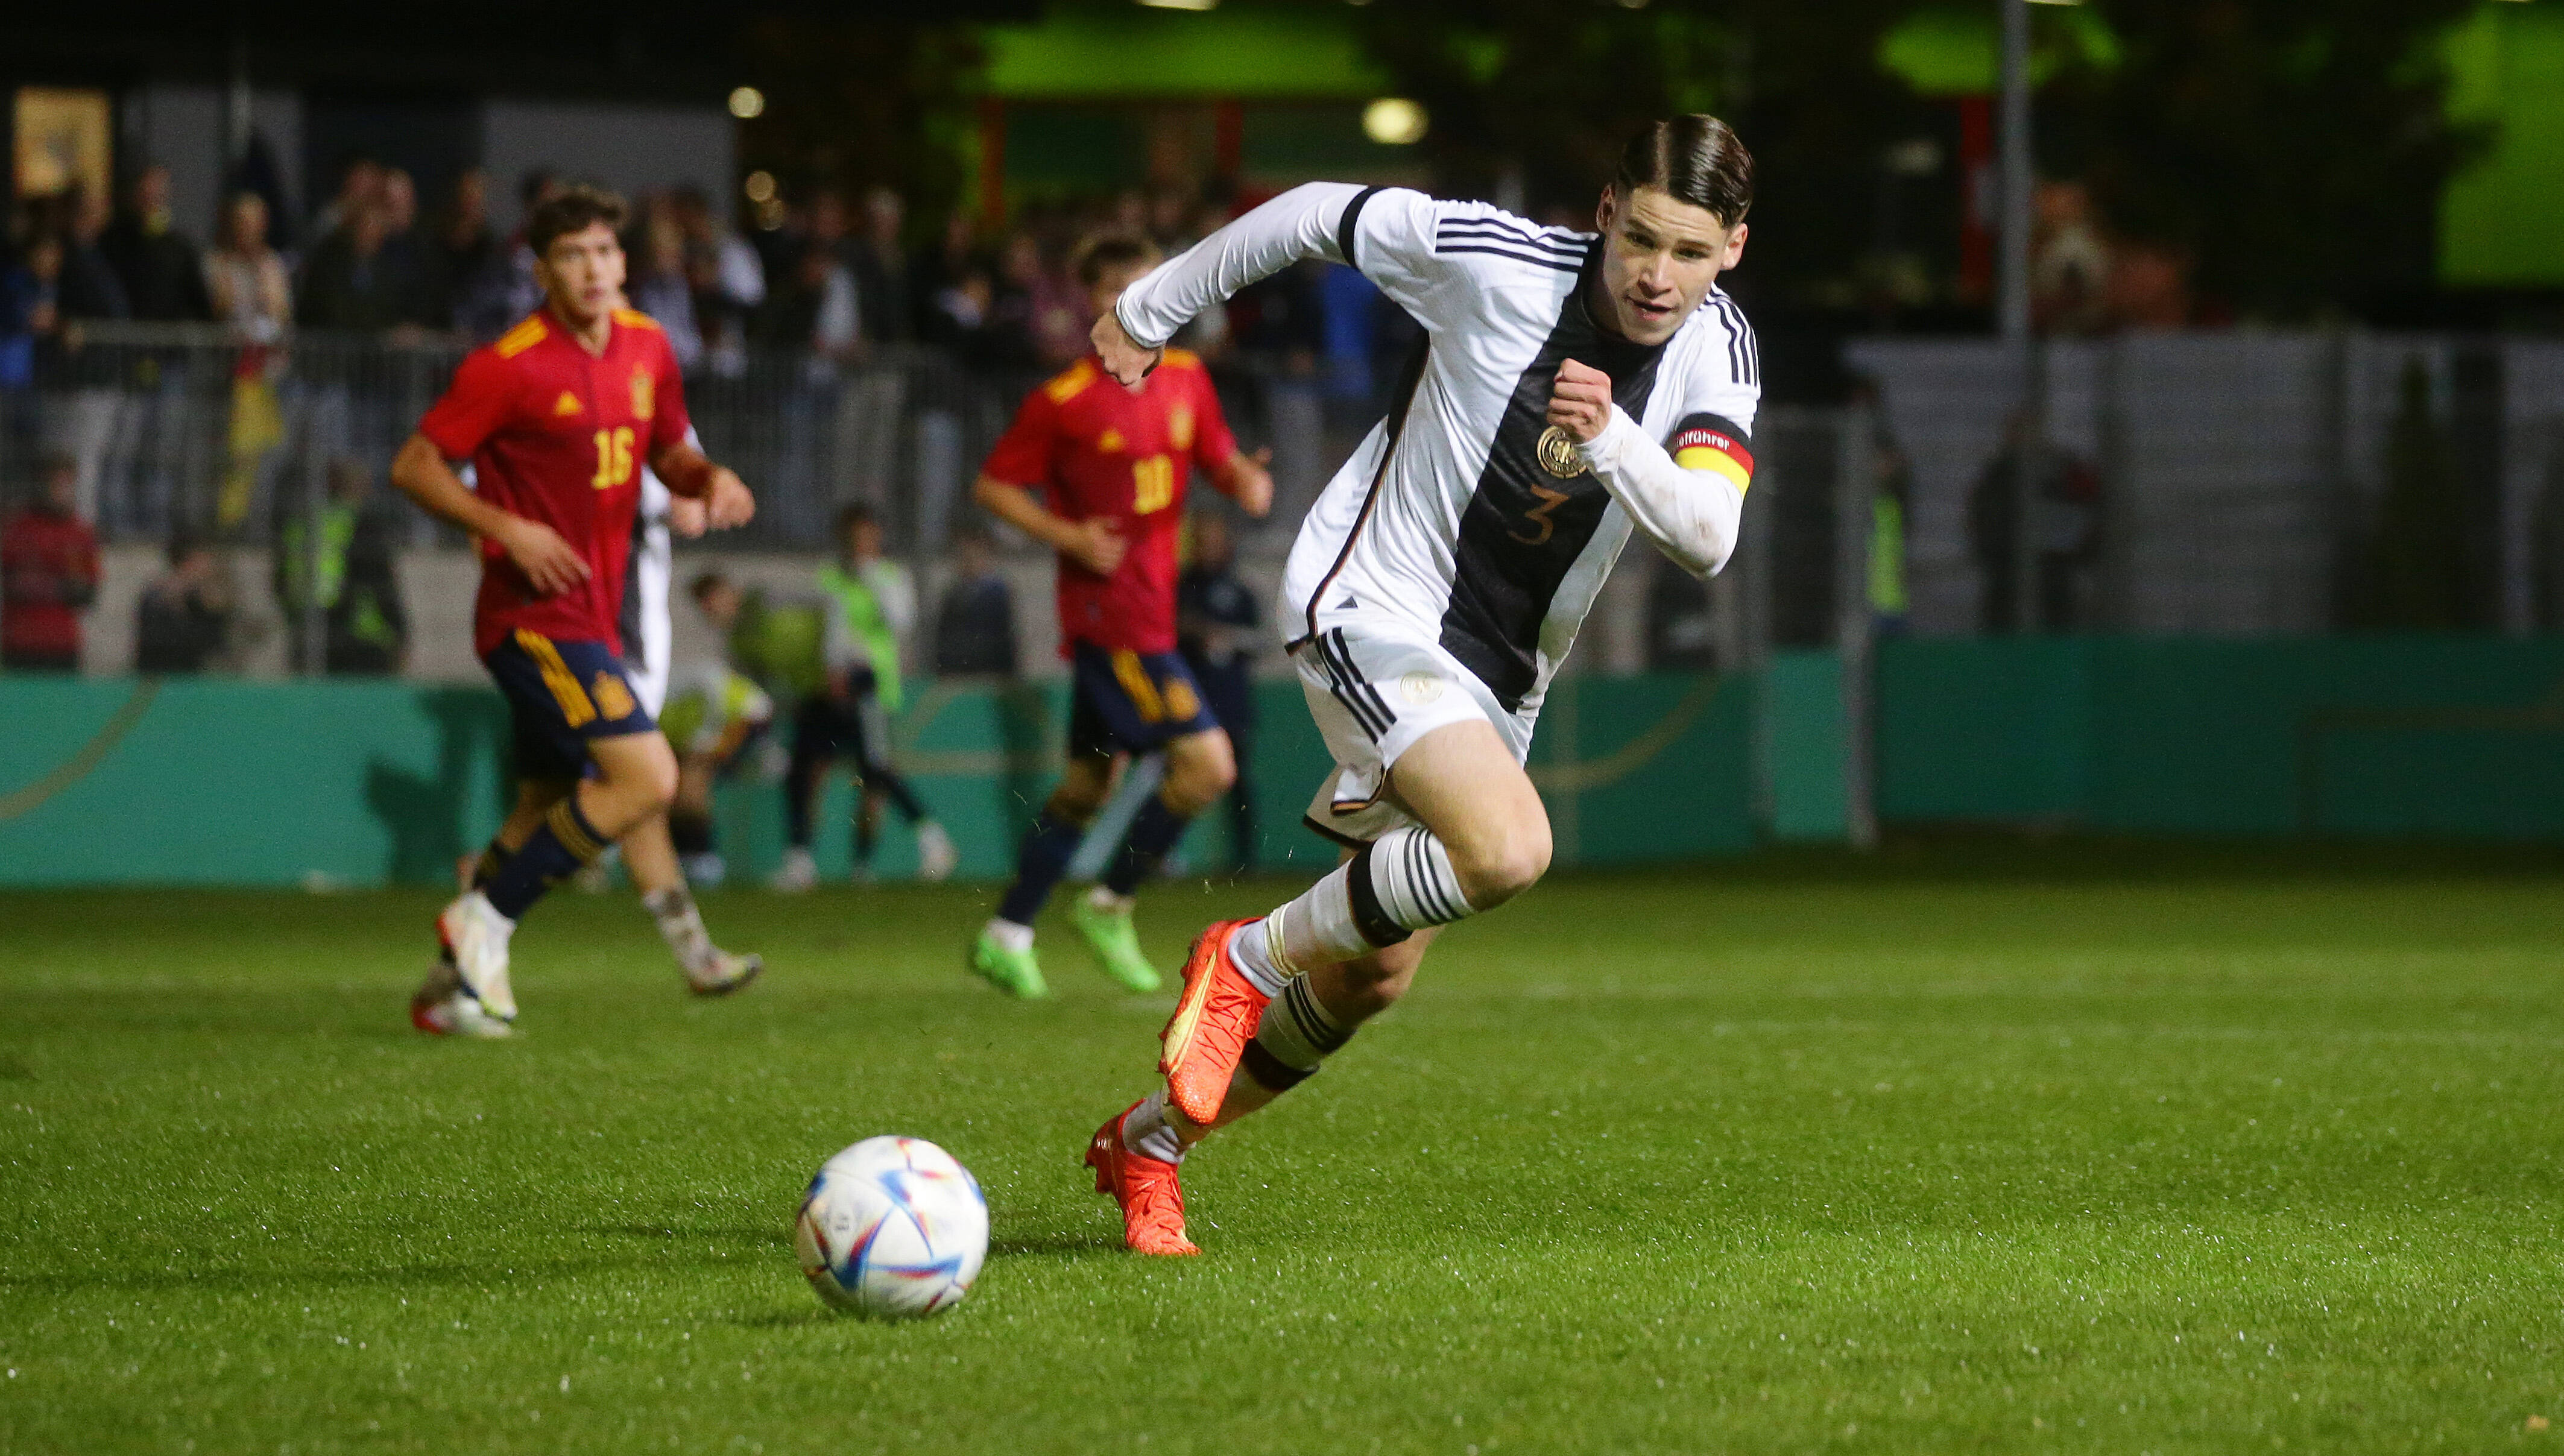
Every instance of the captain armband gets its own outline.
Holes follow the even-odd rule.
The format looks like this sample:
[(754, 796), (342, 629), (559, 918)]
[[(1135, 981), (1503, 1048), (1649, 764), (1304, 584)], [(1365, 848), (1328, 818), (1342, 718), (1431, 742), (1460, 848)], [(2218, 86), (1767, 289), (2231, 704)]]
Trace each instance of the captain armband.
[(1741, 495), (1750, 488), (1755, 462), (1744, 433), (1718, 415), (1691, 415), (1677, 429), (1668, 449), (1675, 464), (1684, 469), (1718, 475), (1732, 482)]

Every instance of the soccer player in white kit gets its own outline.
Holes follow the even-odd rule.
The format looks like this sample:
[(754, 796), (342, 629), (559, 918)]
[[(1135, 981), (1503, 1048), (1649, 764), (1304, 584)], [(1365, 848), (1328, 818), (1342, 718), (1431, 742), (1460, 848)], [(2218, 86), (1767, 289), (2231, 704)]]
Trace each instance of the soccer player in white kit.
[[(704, 534), (707, 524), (703, 504), (674, 496), (646, 467), (641, 474), (641, 496), (634, 521), (620, 625), (633, 688), (655, 721), (663, 710), (671, 682), (672, 634), (669, 598), (672, 573), (672, 531), (692, 538)], [(692, 991), (708, 996), (729, 994), (755, 978), (764, 966), (760, 955), (724, 950), (712, 940), (688, 885), (665, 812), (639, 822), (616, 842), (634, 885)]]
[(1541, 227), (1481, 203), (1440, 201), (1403, 189), (1309, 183), (1257, 208), (1133, 285), (1094, 328), (1100, 358), (1126, 384), (1145, 376), (1177, 326), (1248, 284), (1311, 257), (1355, 266), (1424, 324), (1425, 340), (1387, 416), (1334, 478), (1304, 521), (1289, 558), (1276, 618), (1336, 766), (1308, 820), (1351, 854), (1311, 890), (1261, 919), (1213, 924), (1194, 944), (1177, 1009), (1161, 1038), (1164, 1087), (1106, 1123), (1086, 1150), (1099, 1187), (1122, 1204), (1129, 1247), (1155, 1255), (1198, 1252), (1184, 1233), (1177, 1165), (1191, 1145), (1309, 1077), (1367, 1020), (1402, 996), (1438, 927), (1494, 909), (1536, 883), (1552, 856), (1547, 813), (1523, 766), (1545, 691), (1632, 530), (1699, 577), (1723, 567), (1738, 536), (1760, 383), (1754, 334), (1716, 280), (1741, 259), (1753, 186), (1751, 156), (1723, 121), (1690, 114), (1648, 124), (1629, 143), (1596, 210), (1596, 234)]

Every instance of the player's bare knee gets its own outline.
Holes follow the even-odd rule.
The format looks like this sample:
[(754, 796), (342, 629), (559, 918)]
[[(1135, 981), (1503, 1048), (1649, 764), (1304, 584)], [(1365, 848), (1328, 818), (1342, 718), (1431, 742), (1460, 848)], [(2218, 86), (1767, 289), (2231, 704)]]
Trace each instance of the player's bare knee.
[(1197, 814), (1223, 796), (1236, 780), (1235, 754), (1225, 732), (1213, 730), (1178, 739), (1170, 751), (1168, 772), (1162, 793), (1170, 808), (1186, 815)]
[(1447, 846), (1455, 875), (1473, 911), (1488, 911), (1523, 893), (1540, 880), (1550, 866), (1553, 851), (1552, 838), (1546, 822), (1516, 826), (1464, 846)]

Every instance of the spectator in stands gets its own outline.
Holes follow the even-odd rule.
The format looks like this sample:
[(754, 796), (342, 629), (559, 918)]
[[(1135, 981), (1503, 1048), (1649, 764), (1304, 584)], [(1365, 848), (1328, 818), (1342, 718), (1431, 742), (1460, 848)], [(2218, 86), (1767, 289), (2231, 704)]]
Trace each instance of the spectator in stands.
[(766, 299), (766, 277), (759, 254), (748, 242), (717, 218), (703, 189), (690, 185), (675, 189), (670, 198), (674, 214), (684, 235), (695, 321), (704, 341), (706, 357), (714, 373), (733, 377), (744, 369), (749, 319)]
[(543, 290), (534, 278), (535, 257), (525, 232), (525, 221), (542, 203), (564, 191), (566, 186), (556, 172), (544, 166), (526, 171), (520, 179), (520, 225), (508, 244), (504, 315), (509, 325), (533, 313), (543, 303)]
[(487, 215), (487, 173), (475, 166), (459, 174), (445, 206), (433, 224), (433, 238), (426, 254), (426, 312), (432, 326), (452, 328), (478, 343), (495, 337), (516, 320), (506, 316), (505, 256)]
[(1242, 872), (1254, 869), (1257, 842), (1251, 771), (1256, 719), (1252, 671), (1255, 648), (1266, 625), (1254, 592), (1235, 573), (1236, 548), (1228, 520), (1222, 509), (1213, 505), (1192, 515), (1192, 561), (1179, 575), (1176, 591), (1178, 649), (1193, 674), (1212, 715), (1227, 731), (1234, 749), (1237, 772), (1228, 800), (1235, 867)]
[(323, 670), (334, 675), (388, 675), (398, 671), (405, 655), (407, 626), (389, 520), (370, 505), (372, 476), (360, 460), (340, 456), (328, 465), (326, 499), (320, 505), (317, 540), (306, 512), (288, 511), (280, 519), (273, 573), (274, 590), (287, 623), (290, 662), (297, 671), (308, 670), (306, 611), (321, 612)]
[(1010, 584), (995, 567), (990, 538), (985, 530), (972, 524), (956, 533), (954, 573), (939, 604), (935, 633), (935, 667), (938, 675), (1012, 678), (1020, 671)]
[(917, 251), (909, 268), (910, 299), (913, 315), (913, 336), (927, 342), (950, 341), (936, 336), (947, 330), (950, 313), (946, 294), (961, 285), (965, 275), (976, 266), (974, 221), (969, 214), (958, 210), (948, 216), (935, 239)]
[(1037, 362), (1042, 369), (1059, 369), (1085, 356), (1089, 348), (1088, 333), (1094, 323), (1084, 291), (1073, 283), (1074, 266), (1064, 271), (1052, 268), (1034, 238), (1020, 234), (1009, 243), (1002, 260), (1001, 282), (1005, 287), (1025, 289), (1030, 299), (1029, 325)]
[(1980, 574), (1980, 629), (1989, 635), (2071, 630), (2085, 626), (2083, 574), (2098, 555), (2100, 530), (2099, 482), (2090, 465), (2040, 435), (2035, 416), (2024, 409), (2008, 420), (2004, 446), (1982, 474), (1969, 499), (1967, 520), (1971, 549)]
[(68, 199), (69, 222), (66, 233), (58, 305), (62, 320), (120, 319), (134, 316), (123, 283), (102, 245), (111, 213), (107, 198), (80, 193)]
[(383, 331), (413, 320), (416, 315), (416, 283), (401, 254), (389, 247), (392, 213), (379, 203), (350, 211), (339, 228), (320, 241), (305, 264), (295, 313), (307, 327)]
[(205, 671), (227, 648), (233, 608), (228, 582), (212, 549), (182, 532), (171, 538), (167, 550), (167, 570), (145, 588), (137, 603), (134, 671), (144, 675), (197, 674)]
[(682, 370), (690, 374), (698, 368), (705, 344), (696, 320), (684, 230), (673, 206), (667, 198), (655, 198), (642, 209), (637, 246), (632, 249), (630, 299), (633, 306), (659, 322)]
[(385, 169), (379, 160), (361, 151), (344, 154), (340, 162), (338, 189), (330, 201), (314, 215), (306, 236), (313, 239), (322, 238), (342, 228), (354, 213), (373, 207), (380, 201)]
[(101, 240), (101, 247), (122, 285), (133, 318), (154, 321), (189, 321), (210, 319), (213, 313), (196, 245), (174, 227), (169, 202), (171, 179), (168, 167), (156, 163), (145, 167), (133, 183), (127, 211), (114, 219)]
[(911, 295), (911, 266), (901, 238), (905, 225), (905, 202), (898, 192), (883, 185), (868, 189), (864, 199), (864, 232), (852, 241), (846, 253), (856, 286), (858, 313), (865, 339), (876, 344), (906, 342), (915, 335), (916, 308)]
[(10, 438), (14, 443), (23, 426), (32, 425), (32, 417), (22, 417), (24, 409), (33, 408), (26, 397), (35, 382), (38, 339), (53, 335), (59, 323), (59, 291), (64, 251), (60, 235), (42, 231), (31, 238), (21, 258), (0, 272), (0, 393), (7, 395)]
[(53, 453), (41, 462), (38, 495), (0, 526), (0, 667), (19, 671), (78, 672), (82, 645), (81, 615), (96, 599), (101, 570), (97, 536), (77, 511), (79, 467), (70, 456)]
[[(382, 253), (401, 290), (401, 323), (420, 327), (431, 323), (428, 249), (417, 228), (418, 204), (414, 180), (407, 170), (394, 167), (385, 171), (382, 191), (385, 238)], [(434, 326), (445, 327), (440, 320)]]
[(848, 216), (841, 196), (824, 190), (813, 197), (803, 238), (788, 254), (784, 285), (768, 295), (762, 319), (764, 340), (778, 346), (806, 348), (822, 358), (847, 359), (859, 351), (862, 341), (856, 287), (844, 259)]
[(256, 192), (235, 192), (227, 207), (217, 244), (205, 257), (206, 284), (215, 315), (244, 339), (261, 343), (274, 342), (292, 320), (292, 289), (282, 258), (268, 243), (269, 215), (266, 202)]

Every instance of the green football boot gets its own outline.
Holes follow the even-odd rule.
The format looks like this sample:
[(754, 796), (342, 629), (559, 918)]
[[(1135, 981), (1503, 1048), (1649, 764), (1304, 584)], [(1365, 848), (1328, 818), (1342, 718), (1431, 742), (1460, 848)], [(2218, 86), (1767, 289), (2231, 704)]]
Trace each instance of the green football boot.
[(1100, 907), (1082, 895), (1072, 903), (1070, 920), (1095, 952), (1108, 976), (1135, 993), (1156, 992), (1163, 984), (1162, 976), (1143, 953), (1137, 938), (1132, 909), (1127, 906), (1111, 909)]
[(1046, 983), (1032, 948), (1010, 949), (999, 942), (983, 928), (968, 955), (968, 969), (1008, 995), (1020, 999), (1043, 999), (1048, 993)]

